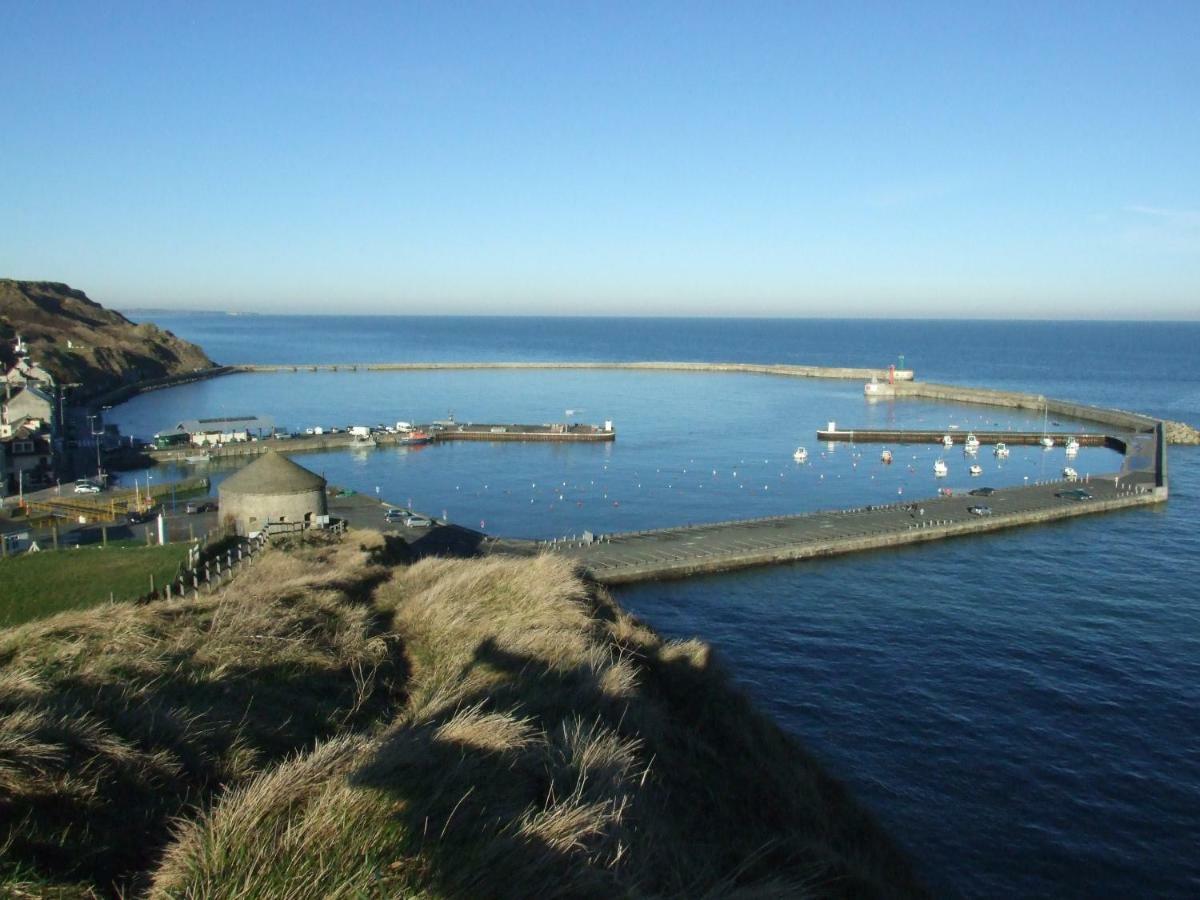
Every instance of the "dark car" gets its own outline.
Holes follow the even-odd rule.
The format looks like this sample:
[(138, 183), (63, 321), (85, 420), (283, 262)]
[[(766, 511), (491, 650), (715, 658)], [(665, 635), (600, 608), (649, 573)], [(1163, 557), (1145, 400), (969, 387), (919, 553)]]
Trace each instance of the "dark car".
[(1075, 501), (1091, 500), (1094, 496), (1088, 491), (1081, 488), (1074, 488), (1056, 492), (1055, 496), (1059, 498)]
[(981, 487), (968, 491), (969, 495), (973, 496), (990, 497), (996, 492), (996, 489), (991, 487)]
[(153, 508), (144, 511), (132, 510), (127, 514), (126, 521), (130, 524), (138, 524), (150, 521), (158, 515), (158, 508)]
[(992, 513), (991, 507), (984, 505), (974, 505), (967, 508), (967, 510), (970, 514), (981, 517), (990, 516)]

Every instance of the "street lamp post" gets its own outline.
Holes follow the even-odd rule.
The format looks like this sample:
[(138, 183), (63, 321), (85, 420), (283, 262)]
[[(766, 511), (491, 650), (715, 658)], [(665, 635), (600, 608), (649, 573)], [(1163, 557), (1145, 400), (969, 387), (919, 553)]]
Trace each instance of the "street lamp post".
[(99, 438), (103, 433), (103, 427), (99, 432), (95, 428), (96, 415), (89, 415), (90, 431), (94, 441), (96, 450), (97, 479), (103, 487), (104, 480), (101, 465), (101, 447)]

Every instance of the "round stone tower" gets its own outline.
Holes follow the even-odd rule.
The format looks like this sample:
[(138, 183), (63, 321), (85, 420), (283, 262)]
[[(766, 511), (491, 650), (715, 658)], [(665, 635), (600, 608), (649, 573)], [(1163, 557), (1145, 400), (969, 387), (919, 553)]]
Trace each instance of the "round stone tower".
[(233, 520), (239, 535), (276, 530), (288, 530), (299, 523), (316, 526), (319, 518), (327, 515), (326, 480), (274, 451), (270, 450), (220, 484), (219, 489), (220, 514), (223, 521)]

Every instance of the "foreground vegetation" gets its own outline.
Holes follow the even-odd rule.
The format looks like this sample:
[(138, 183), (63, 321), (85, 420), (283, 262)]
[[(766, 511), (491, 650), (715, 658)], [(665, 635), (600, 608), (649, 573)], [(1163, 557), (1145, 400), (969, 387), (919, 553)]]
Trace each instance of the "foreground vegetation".
[(67, 610), (80, 609), (108, 602), (110, 597), (117, 600), (135, 599), (150, 592), (150, 578), (160, 588), (174, 578), (187, 559), (188, 545), (183, 543), (149, 546), (132, 541), (123, 543), (110, 542), (107, 547), (88, 546), (65, 550), (43, 550), (37, 553), (27, 553), (0, 560), (0, 628), (19, 624)]
[(343, 542), (268, 552), (223, 592), (200, 600), (69, 613), (0, 634), (0, 891), (165, 897), (910, 896), (919, 893), (906, 862), (870, 819), (808, 756), (732, 689), (705, 644), (664, 641), (584, 583), (559, 559), (430, 560), (398, 567), (380, 535), (353, 532)]

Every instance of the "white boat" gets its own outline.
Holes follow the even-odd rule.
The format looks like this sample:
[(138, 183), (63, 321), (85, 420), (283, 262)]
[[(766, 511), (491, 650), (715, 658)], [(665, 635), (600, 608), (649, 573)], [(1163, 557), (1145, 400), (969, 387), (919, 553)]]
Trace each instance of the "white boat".
[(942, 440), (943, 446), (948, 448), (953, 446), (953, 439), (951, 435), (945, 434)]
[(1063, 469), (1062, 476), (1065, 480), (1073, 481), (1078, 480), (1079, 476), (1077, 471), (1073, 468), (1068, 466)]
[(999, 458), (1008, 458), (1011, 452), (1004, 442), (998, 442), (994, 449), (994, 455)]
[(940, 458), (935, 461), (934, 468), (934, 473), (936, 477), (943, 477), (948, 475), (948, 465)]
[(890, 464), (893, 460), (893, 456), (892, 452), (888, 449), (884, 449), (881, 453), (881, 462)]
[(974, 464), (969, 467), (969, 474), (972, 476), (978, 476), (982, 475), (983, 471), (982, 467), (978, 464)]
[(203, 464), (209, 462), (210, 457), (207, 453), (202, 455), (191, 455), (184, 458), (187, 463), (195, 465), (196, 464)]
[(1068, 438), (1065, 444), (1065, 449), (1068, 455), (1074, 455), (1079, 451), (1080, 445), (1077, 439), (1073, 436)]
[(964, 447), (968, 453), (973, 453), (978, 451), (980, 444), (979, 440), (973, 433), (969, 433), (964, 443)]
[(1040, 443), (1043, 449), (1051, 449), (1054, 445), (1054, 439), (1048, 435), (1044, 435), (1041, 439)]
[(796, 449), (792, 457), (797, 461), (805, 461), (808, 457), (808, 452), (805, 447), (800, 446)]

